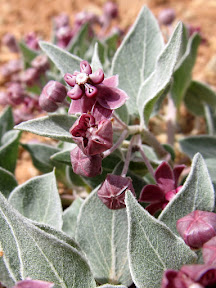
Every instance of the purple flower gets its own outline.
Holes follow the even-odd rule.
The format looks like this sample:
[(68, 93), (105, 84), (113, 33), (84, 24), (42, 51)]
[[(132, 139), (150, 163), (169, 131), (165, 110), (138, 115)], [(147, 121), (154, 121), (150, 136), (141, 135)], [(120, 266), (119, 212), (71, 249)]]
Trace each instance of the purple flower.
[(84, 113), (75, 122), (70, 130), (70, 132), (74, 141), (79, 147), (85, 155), (94, 155), (99, 154), (112, 147), (113, 141), (112, 121), (106, 119), (100, 121), (96, 123), (95, 119), (92, 115), (88, 113)]
[(27, 34), (26, 34), (24, 38), (24, 40), (26, 44), (30, 49), (34, 50), (38, 50), (40, 49), (39, 44), (39, 40), (35, 33), (36, 32), (31, 32)]
[(10, 33), (6, 33), (3, 38), (2, 41), (3, 44), (6, 45), (11, 52), (18, 53), (19, 51), (19, 47), (16, 39), (14, 35)]
[(37, 55), (39, 56), (35, 57), (31, 63), (32, 67), (35, 68), (38, 72), (39, 73), (43, 73), (47, 71), (50, 67), (48, 59), (46, 55)]
[(51, 283), (46, 281), (36, 280), (32, 280), (27, 278), (26, 280), (21, 281), (17, 282), (15, 286), (11, 287), (14, 288), (52, 288), (54, 285), (54, 283)]
[(203, 245), (203, 247), (202, 251), (204, 263), (210, 265), (216, 265), (216, 236), (212, 238), (207, 242)]
[(62, 48), (66, 48), (70, 42), (72, 38), (74, 35), (73, 31), (72, 30), (69, 26), (64, 26), (60, 28), (56, 31), (57, 45)]
[(7, 92), (8, 102), (12, 105), (18, 105), (22, 103), (26, 95), (25, 91), (23, 87), (20, 83), (10, 83), (9, 88), (8, 86)]
[(54, 18), (54, 21), (56, 30), (60, 29), (58, 28), (69, 26), (69, 16), (67, 14), (63, 13), (60, 14)]
[(131, 178), (127, 177), (123, 177), (118, 175), (108, 174), (105, 180), (99, 189), (97, 193), (100, 200), (110, 209), (118, 209), (125, 208), (125, 191), (130, 190), (135, 196), (135, 192), (133, 187)]
[(33, 86), (39, 78), (40, 75), (39, 74), (37, 69), (32, 67), (29, 68), (22, 72), (21, 76), (20, 77), (21, 81), (25, 83), (28, 86)]
[(69, 109), (69, 114), (81, 113), (85, 113), (90, 112), (93, 106), (98, 102), (104, 109), (108, 109), (112, 110), (118, 108), (124, 104), (128, 97), (127, 95), (123, 90), (116, 88), (118, 84), (118, 76), (113, 76), (109, 78), (104, 79), (104, 74), (102, 69), (98, 69), (96, 72), (92, 73), (91, 67), (87, 61), (82, 61), (80, 64), (80, 72), (75, 71), (73, 75), (69, 73), (65, 74), (64, 79), (72, 88), (68, 93), (68, 95), (72, 100), (71, 105)]
[(79, 147), (77, 147), (73, 149), (70, 154), (72, 167), (74, 172), (75, 173), (82, 176), (89, 177), (94, 177), (100, 174), (101, 174), (102, 170), (101, 165), (102, 167), (102, 158), (101, 154), (90, 156), (85, 155)]
[(158, 16), (159, 23), (165, 25), (171, 25), (174, 20), (175, 20), (176, 14), (174, 9), (168, 8), (167, 9), (163, 9), (162, 12), (161, 10)]
[(161, 209), (164, 209), (165, 207), (181, 188), (181, 186), (178, 187), (178, 181), (181, 173), (185, 167), (185, 165), (178, 165), (172, 170), (170, 166), (167, 162), (162, 162), (158, 167), (155, 172), (155, 177), (157, 184), (155, 185), (153, 184), (145, 185), (141, 192), (139, 201), (142, 202), (147, 202), (152, 203), (145, 208), (149, 211), (149, 213), (153, 215), (155, 212)]
[(194, 265), (183, 265), (179, 271), (171, 270), (166, 270), (163, 275), (161, 288), (193, 288), (191, 287), (198, 288), (211, 288), (216, 287), (216, 266), (214, 266), (203, 264), (198, 264)]
[(213, 237), (216, 236), (216, 214), (212, 212), (210, 212), (197, 210), (190, 213), (184, 217), (179, 219), (177, 222), (176, 226), (179, 233), (184, 240), (186, 244), (192, 248), (196, 249), (197, 248), (201, 248), (204, 243), (205, 243)]
[(17, 59), (12, 59), (14, 60), (11, 60), (1, 67), (1, 73), (4, 77), (8, 77), (12, 76), (12, 74), (16, 73), (22, 70), (23, 68), (23, 64), (21, 60)]
[(118, 8), (117, 4), (111, 1), (107, 1), (104, 5), (103, 10), (105, 15), (111, 19), (112, 18), (116, 18), (118, 15)]
[(53, 112), (57, 110), (59, 106), (60, 103), (62, 103), (67, 95), (67, 91), (64, 85), (59, 82), (51, 80), (52, 81), (49, 81), (43, 89), (41, 94), (39, 98), (39, 104), (42, 109), (48, 112)]

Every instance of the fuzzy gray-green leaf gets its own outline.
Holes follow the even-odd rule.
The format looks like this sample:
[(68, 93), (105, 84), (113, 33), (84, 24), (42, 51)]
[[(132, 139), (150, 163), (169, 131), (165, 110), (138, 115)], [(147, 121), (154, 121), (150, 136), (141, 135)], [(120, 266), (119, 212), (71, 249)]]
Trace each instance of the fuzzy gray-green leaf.
[(163, 272), (167, 269), (179, 269), (183, 264), (192, 263), (196, 260), (196, 255), (184, 242), (181, 238), (176, 236), (165, 224), (159, 221), (148, 213), (145, 209), (140, 206), (130, 191), (127, 191), (126, 200), (129, 230), (128, 248), (130, 268), (132, 278), (136, 286), (140, 288), (148, 288), (152, 287), (157, 288), (161, 287), (161, 281)]
[(13, 129), (14, 125), (13, 115), (12, 113), (12, 109), (9, 105), (9, 107), (6, 107), (3, 111), (0, 116), (0, 141), (1, 143), (1, 139), (4, 134), (8, 131), (12, 129)]
[(15, 130), (16, 129), (33, 133), (39, 135), (63, 141), (72, 142), (72, 137), (70, 133), (69, 134), (69, 129), (70, 129), (77, 118), (73, 116), (63, 115), (54, 114), (54, 115), (47, 116), (35, 119), (20, 123), (19, 125), (15, 126)]
[(137, 99), (137, 106), (139, 110), (139, 114), (141, 119), (141, 124), (147, 127), (148, 121), (154, 106), (156, 102), (166, 89), (169, 84), (170, 84), (174, 69), (179, 57), (181, 50), (183, 31), (183, 27), (182, 23), (179, 23), (173, 33), (169, 41), (162, 52), (157, 61), (154, 72), (143, 82), (140, 88), (139, 93)]
[(112, 74), (119, 74), (119, 88), (123, 89), (130, 97), (126, 104), (130, 114), (138, 114), (138, 106), (135, 105), (139, 89), (144, 80), (152, 73), (155, 67), (156, 60), (161, 51), (163, 47), (163, 42), (162, 35), (159, 28), (157, 21), (153, 15), (147, 7), (143, 7), (136, 21), (126, 36), (121, 45), (118, 49), (113, 59), (112, 68)]
[(34, 177), (23, 184), (15, 188), (11, 193), (8, 201), (23, 215), (28, 218), (37, 222), (51, 225), (57, 229), (61, 229), (62, 225), (62, 208), (60, 199), (56, 183), (54, 172), (49, 173), (41, 176)]
[(64, 74), (69, 73), (73, 74), (74, 70), (79, 71), (80, 69), (80, 63), (82, 60), (82, 59), (72, 54), (71, 54), (65, 50), (60, 48), (57, 46), (47, 42), (41, 41), (39, 43), (41, 48), (47, 55), (61, 72), (62, 76), (64, 76)]
[(191, 170), (182, 188), (176, 195), (173, 199), (165, 208), (160, 215), (158, 219), (164, 222), (174, 233), (178, 234), (176, 227), (177, 220), (185, 216), (195, 210), (213, 211), (214, 207), (215, 199), (214, 190), (208, 170), (204, 160), (201, 154), (197, 153), (193, 158)]
[(198, 47), (200, 42), (200, 37), (197, 33), (190, 38), (188, 42), (187, 49), (180, 62), (179, 64), (178, 62), (178, 67), (174, 73), (173, 78), (174, 76), (173, 86), (172, 84), (171, 94), (177, 107), (179, 107), (185, 95), (186, 91), (190, 84), (192, 76), (192, 70), (194, 66), (197, 54)]
[(82, 205), (78, 218), (76, 234), (76, 239), (81, 248), (85, 253), (90, 265), (92, 271), (96, 280), (100, 283), (122, 284), (128, 286), (132, 283), (128, 264), (127, 251), (127, 233), (128, 227), (126, 209), (112, 210), (106, 207), (97, 196), (97, 189), (95, 189)]
[(79, 197), (78, 196), (68, 208), (64, 210), (63, 215), (63, 223), (62, 230), (68, 235), (72, 237), (75, 237), (75, 233), (77, 225), (77, 217), (79, 213), (82, 202), (83, 204), (83, 199)]
[(11, 276), (14, 283), (20, 280), (24, 280), (28, 277), (32, 279), (39, 279), (45, 281), (53, 282), (55, 288), (77, 287), (82, 288), (92, 288), (96, 287), (92, 274), (86, 261), (77, 249), (73, 248), (65, 242), (52, 235), (41, 230), (31, 223), (28, 219), (24, 217), (11, 206), (0, 193), (0, 225), (1, 229), (0, 238), (0, 245), (4, 253), (2, 258)]

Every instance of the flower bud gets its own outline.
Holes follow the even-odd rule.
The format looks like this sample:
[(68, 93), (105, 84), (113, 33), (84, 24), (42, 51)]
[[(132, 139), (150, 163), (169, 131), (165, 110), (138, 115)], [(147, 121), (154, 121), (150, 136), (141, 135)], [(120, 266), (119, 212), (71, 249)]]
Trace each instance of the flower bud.
[(184, 239), (185, 243), (193, 249), (197, 249), (203, 247), (201, 246), (213, 237), (216, 236), (216, 214), (212, 212), (210, 212), (197, 210), (192, 212), (184, 217), (179, 219), (177, 222), (177, 229), (182, 238)]
[(13, 34), (9, 33), (5, 34), (2, 40), (3, 44), (7, 46), (10, 51), (15, 53), (19, 52), (19, 48), (15, 37)]
[(160, 24), (167, 25), (171, 25), (172, 23), (175, 19), (176, 15), (174, 9), (168, 8), (169, 9), (164, 9), (159, 13), (158, 18)]
[(50, 66), (49, 63), (48, 59), (46, 55), (37, 55), (39, 56), (35, 57), (31, 63), (32, 67), (36, 69), (39, 73), (43, 73), (48, 70)]
[(25, 91), (21, 84), (19, 83), (11, 83), (8, 88), (7, 93), (9, 103), (13, 105), (18, 105), (22, 103), (24, 99), (25, 95)]
[(118, 15), (118, 8), (117, 4), (111, 1), (109, 1), (105, 3), (103, 8), (104, 12), (105, 15), (111, 19), (112, 18), (116, 18)]
[(34, 50), (38, 50), (40, 49), (39, 44), (39, 40), (34, 32), (29, 32), (31, 33), (26, 34), (24, 38), (24, 40), (26, 44), (30, 49)]
[(210, 265), (216, 265), (216, 236), (212, 238), (207, 242), (203, 245), (203, 247), (202, 251), (204, 263)]
[(77, 147), (73, 149), (70, 154), (72, 167), (74, 172), (75, 173), (82, 176), (89, 177), (94, 177), (101, 174), (102, 170), (101, 165), (102, 167), (102, 158), (101, 154), (90, 156), (85, 155), (79, 147)]
[(39, 74), (36, 68), (31, 67), (27, 69), (21, 74), (21, 81), (25, 83), (28, 86), (33, 86), (38, 79), (39, 78)]
[(62, 103), (67, 95), (67, 91), (64, 85), (56, 81), (50, 80), (43, 89), (41, 94), (39, 98), (39, 104), (42, 109), (48, 112), (53, 112), (57, 110), (58, 108), (58, 104), (56, 103)]
[(108, 175), (103, 183), (99, 189), (97, 193), (100, 200), (110, 209), (118, 209), (125, 208), (125, 191), (130, 190), (135, 196), (135, 192), (132, 184), (132, 180), (128, 177), (123, 177), (118, 175), (108, 174)]

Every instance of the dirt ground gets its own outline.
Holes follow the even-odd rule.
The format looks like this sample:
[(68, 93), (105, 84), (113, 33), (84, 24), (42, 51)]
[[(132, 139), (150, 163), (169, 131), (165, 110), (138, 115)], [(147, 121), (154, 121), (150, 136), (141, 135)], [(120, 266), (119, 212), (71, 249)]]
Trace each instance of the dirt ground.
[[(176, 12), (177, 17), (176, 21), (181, 20), (185, 23), (201, 27), (202, 34), (207, 42), (199, 47), (198, 58), (194, 71), (194, 78), (208, 83), (214, 86), (216, 85), (216, 39), (215, 35), (216, 27), (216, 0), (131, 0), (112, 0), (118, 4), (119, 10), (119, 17), (116, 21), (123, 30), (127, 30), (134, 21), (140, 10), (143, 5), (147, 5), (156, 16), (164, 8), (174, 8)], [(74, 15), (83, 10), (92, 10), (99, 14), (102, 12), (101, 8), (106, 1), (102, 0), (94, 0), (90, 1), (86, 0), (0, 0), (0, 6), (1, 10), (0, 17), (0, 40), (6, 32), (12, 32), (19, 40), (25, 34), (34, 30), (43, 40), (48, 40), (51, 34), (52, 18), (62, 12), (67, 13), (70, 17), (71, 23), (73, 23)], [(18, 161), (16, 173), (19, 183), (23, 183), (28, 179), (38, 174), (38, 172), (32, 165), (28, 153), (24, 152)], [(2, 46), (0, 41), (0, 65), (10, 59), (11, 55), (6, 48)]]

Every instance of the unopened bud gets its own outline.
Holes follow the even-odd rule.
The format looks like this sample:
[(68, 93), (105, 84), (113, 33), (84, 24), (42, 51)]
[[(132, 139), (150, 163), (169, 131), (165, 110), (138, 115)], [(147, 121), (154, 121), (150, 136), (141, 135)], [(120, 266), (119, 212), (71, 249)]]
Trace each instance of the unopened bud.
[(195, 249), (200, 248), (204, 245), (203, 244), (210, 240), (212, 237), (216, 236), (216, 213), (204, 211), (196, 210), (189, 214), (184, 217), (179, 219), (177, 222), (177, 229), (179, 233), (187, 245)]
[(164, 9), (159, 13), (158, 18), (160, 24), (167, 25), (171, 25), (172, 23), (175, 19), (176, 15), (174, 9), (168, 8), (170, 9)]
[(101, 165), (102, 167), (102, 158), (101, 154), (90, 156), (85, 155), (79, 147), (77, 147), (73, 149), (70, 154), (72, 167), (74, 172), (75, 173), (82, 176), (89, 177), (94, 177), (101, 174), (102, 170)]

